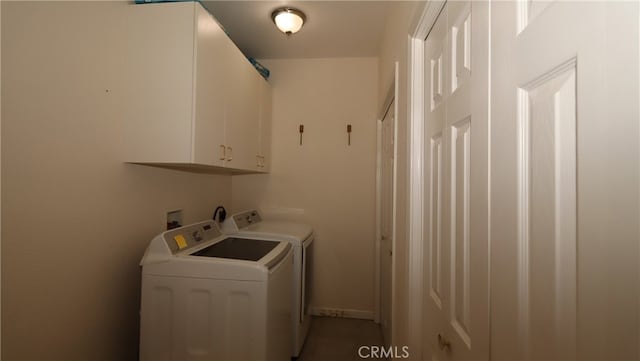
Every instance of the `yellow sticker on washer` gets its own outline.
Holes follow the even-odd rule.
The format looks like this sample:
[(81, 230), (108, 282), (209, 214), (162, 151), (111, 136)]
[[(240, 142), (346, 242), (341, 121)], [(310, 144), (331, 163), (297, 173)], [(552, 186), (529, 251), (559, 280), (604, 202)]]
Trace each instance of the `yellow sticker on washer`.
[(179, 248), (180, 249), (186, 248), (187, 247), (187, 243), (183, 235), (176, 235), (178, 236), (174, 236), (174, 240), (175, 240), (177, 245)]

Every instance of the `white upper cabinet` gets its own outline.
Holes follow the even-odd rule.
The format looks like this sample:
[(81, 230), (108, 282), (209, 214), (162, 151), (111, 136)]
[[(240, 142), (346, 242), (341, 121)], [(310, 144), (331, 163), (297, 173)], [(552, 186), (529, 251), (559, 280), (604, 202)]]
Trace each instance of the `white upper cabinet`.
[(271, 88), (267, 82), (263, 79), (260, 79), (259, 86), (259, 129), (258, 152), (256, 160), (258, 171), (263, 172), (269, 172), (271, 164), (271, 139), (272, 105), (272, 97)]
[(208, 12), (198, 5), (196, 9), (196, 22), (194, 32), (195, 41), (193, 53), (194, 57), (194, 90), (193, 94), (195, 112), (193, 122), (193, 149), (192, 162), (199, 164), (224, 166), (226, 161), (225, 152), (225, 128), (226, 110), (229, 96), (225, 85), (229, 81), (226, 69), (233, 63), (234, 46)]
[(132, 5), (128, 20), (129, 32), (127, 62), (130, 94), (124, 123), (126, 142), (126, 162), (189, 166), (222, 167), (241, 172), (265, 172), (256, 159), (260, 152), (262, 109), (268, 110), (270, 118), (271, 106), (262, 104), (261, 95), (269, 87), (209, 13), (198, 2), (178, 2)]
[(243, 169), (256, 170), (255, 157), (258, 151), (259, 103), (259, 75), (248, 61), (237, 61), (231, 63), (227, 70), (230, 77), (227, 88), (228, 97), (227, 118), (227, 137), (225, 142), (230, 149), (231, 155), (229, 162), (229, 166)]

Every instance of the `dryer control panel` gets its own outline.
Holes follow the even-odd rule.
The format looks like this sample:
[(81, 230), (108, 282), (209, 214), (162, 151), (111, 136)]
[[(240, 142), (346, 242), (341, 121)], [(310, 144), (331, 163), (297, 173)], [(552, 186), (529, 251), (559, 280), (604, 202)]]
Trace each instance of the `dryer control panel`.
[(257, 210), (250, 210), (245, 212), (237, 214), (233, 216), (233, 220), (235, 223), (238, 229), (243, 229), (253, 224), (261, 222), (262, 218)]
[(173, 254), (198, 245), (221, 236), (221, 232), (216, 222), (214, 221), (207, 221), (170, 230), (163, 233), (163, 237), (168, 247)]

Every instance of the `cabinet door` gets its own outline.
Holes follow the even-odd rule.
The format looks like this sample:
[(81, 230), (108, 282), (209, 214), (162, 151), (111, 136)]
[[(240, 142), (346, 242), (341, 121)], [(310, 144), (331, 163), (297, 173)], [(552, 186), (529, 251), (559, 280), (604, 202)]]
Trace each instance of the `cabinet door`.
[(193, 31), (194, 27), (193, 4), (188, 3), (128, 5), (127, 17), (128, 35), (127, 40), (126, 69), (128, 101), (126, 103), (126, 119), (124, 123), (124, 137), (127, 150), (126, 162), (137, 162), (184, 163), (190, 162), (192, 157), (193, 83)]
[(192, 130), (193, 144), (192, 162), (199, 164), (224, 166), (226, 154), (224, 134), (225, 106), (227, 96), (225, 84), (225, 70), (229, 65), (229, 58), (233, 49), (229, 44), (230, 40), (208, 12), (199, 5), (196, 5), (196, 19), (194, 31), (196, 40), (194, 55), (195, 59), (195, 113), (194, 126)]
[(259, 170), (262, 172), (269, 172), (271, 163), (271, 135), (272, 113), (272, 97), (271, 88), (265, 79), (260, 79), (260, 91), (259, 136), (258, 142), (259, 146), (258, 158), (259, 164)]
[(259, 90), (258, 73), (237, 49), (228, 68), (229, 81), (227, 89), (229, 98), (227, 103), (225, 141), (227, 148), (227, 167), (248, 170), (257, 170), (256, 157), (258, 150), (258, 102)]

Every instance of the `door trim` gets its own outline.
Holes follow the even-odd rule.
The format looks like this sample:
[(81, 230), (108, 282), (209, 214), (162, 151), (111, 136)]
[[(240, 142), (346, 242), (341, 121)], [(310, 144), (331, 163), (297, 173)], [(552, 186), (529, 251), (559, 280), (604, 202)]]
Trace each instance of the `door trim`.
[(380, 262), (381, 244), (381, 215), (382, 193), (381, 181), (382, 177), (381, 173), (382, 165), (382, 118), (378, 117), (376, 121), (376, 127), (377, 131), (376, 136), (376, 199), (375, 222), (375, 243), (374, 274), (374, 310), (373, 314), (374, 322), (380, 325), (381, 321), (381, 289), (380, 285), (381, 279), (381, 266)]
[[(376, 236), (375, 256), (374, 313), (374, 322), (381, 323), (382, 290), (381, 285), (382, 280), (380, 259), (381, 253), (381, 232), (382, 222), (381, 218), (382, 196), (381, 182), (382, 178), (382, 123), (388, 112), (393, 111), (393, 116), (396, 117), (398, 113), (398, 106), (397, 104), (398, 92), (399, 62), (394, 62), (394, 77), (378, 115), (377, 126), (376, 177)], [(392, 220), (392, 241), (391, 278), (391, 324), (392, 328), (391, 333), (392, 343), (394, 338), (395, 298), (395, 261), (396, 249), (395, 245), (396, 235), (396, 210), (397, 188), (397, 161), (394, 161), (393, 170), (393, 184), (392, 195), (393, 199)], [(397, 160), (397, 118), (394, 122), (394, 160)], [(393, 109), (389, 108), (393, 103)]]
[(423, 171), (423, 160), (425, 140), (423, 124), (425, 120), (424, 109), (425, 104), (424, 77), (425, 72), (424, 59), (424, 42), (435, 23), (447, 0), (429, 1), (413, 22), (410, 28), (408, 50), (408, 85), (409, 89), (408, 106), (409, 121), (408, 126), (409, 167), (408, 222), (409, 262), (409, 292), (408, 317), (409, 323), (408, 336), (409, 348), (412, 354), (422, 356), (423, 352), (421, 344), (422, 332), (423, 271), (424, 192), (425, 181)]

